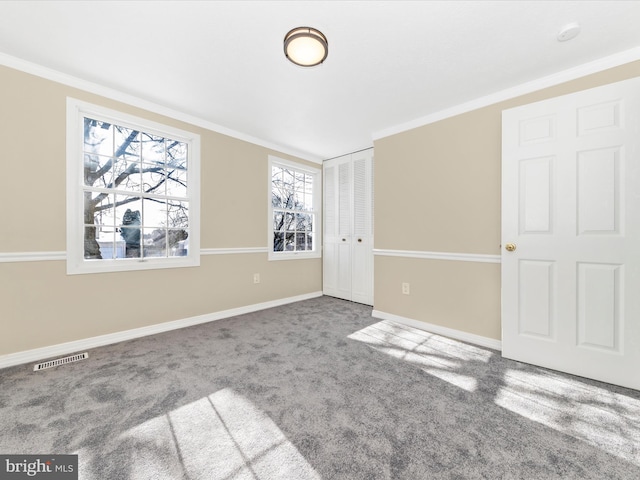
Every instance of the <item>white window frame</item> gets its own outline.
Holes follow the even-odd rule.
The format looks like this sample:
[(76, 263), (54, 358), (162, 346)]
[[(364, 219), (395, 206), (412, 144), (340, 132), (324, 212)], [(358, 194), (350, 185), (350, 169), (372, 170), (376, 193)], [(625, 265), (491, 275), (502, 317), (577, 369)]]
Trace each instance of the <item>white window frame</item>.
[[(68, 97), (67, 102), (66, 148), (67, 206), (66, 212), (67, 228), (67, 274), (82, 274), (200, 266), (200, 136), (197, 134)], [(154, 257), (87, 260), (84, 257), (84, 202), (83, 195), (84, 181), (83, 166), (84, 116), (187, 143), (188, 147), (188, 176), (187, 199), (189, 203), (189, 246), (187, 255), (175, 257)]]
[[(300, 163), (283, 159), (269, 154), (268, 162), (268, 260), (284, 260), (303, 259), (320, 258), (322, 254), (321, 250), (322, 240), (322, 198), (321, 169)], [(283, 252), (274, 252), (273, 208), (272, 201), (272, 166), (277, 166), (284, 167), (313, 176), (313, 210), (305, 213), (312, 213), (314, 217), (313, 227), (312, 231), (313, 235), (313, 250), (292, 252), (287, 251)]]

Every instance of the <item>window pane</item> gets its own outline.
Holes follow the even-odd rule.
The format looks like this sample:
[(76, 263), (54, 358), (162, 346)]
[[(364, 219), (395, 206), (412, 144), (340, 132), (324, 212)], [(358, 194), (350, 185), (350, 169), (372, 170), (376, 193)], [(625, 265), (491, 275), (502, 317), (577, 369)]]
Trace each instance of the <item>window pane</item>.
[(165, 199), (151, 199), (145, 198), (143, 201), (143, 218), (142, 220), (145, 227), (167, 227), (167, 205)]
[(274, 246), (273, 251), (275, 252), (284, 251), (284, 233), (282, 232), (275, 232), (274, 235)]
[(296, 207), (296, 195), (294, 190), (287, 190), (284, 197), (285, 206), (284, 207), (289, 210), (294, 210)]
[(108, 188), (112, 178), (112, 157), (85, 153), (84, 156), (84, 175), (85, 185), (89, 186), (93, 186), (101, 188)]
[(278, 192), (279, 198), (278, 207), (281, 208), (285, 209), (290, 208), (289, 202), (290, 196), (288, 192), (286, 191), (280, 191)]
[(165, 160), (165, 138), (145, 133), (141, 133), (142, 145), (142, 158), (143, 162), (159, 164), (164, 166)]
[(128, 128), (115, 125), (114, 136), (115, 147), (114, 156), (118, 158), (123, 158), (129, 161), (140, 161), (140, 136), (138, 131)]
[(306, 192), (304, 196), (304, 208), (302, 209), (309, 211), (313, 210), (313, 194), (308, 192)]
[(120, 233), (125, 245), (125, 258), (135, 258), (140, 257), (140, 253), (141, 249), (140, 245), (141, 241), (141, 229), (136, 226), (131, 227), (129, 226), (121, 226)]
[(112, 195), (98, 192), (86, 191), (84, 193), (85, 200), (84, 219), (85, 224), (89, 225), (93, 224), (99, 226), (104, 226), (111, 227), (111, 232), (116, 224), (114, 217), (114, 195)]
[[(116, 239), (116, 226), (114, 214), (115, 210), (113, 205), (115, 196), (93, 192), (85, 192), (85, 223), (90, 224), (92, 218), (95, 226), (93, 236), (95, 242), (85, 235), (85, 258), (96, 258), (94, 255), (98, 248), (102, 253), (102, 258), (113, 258), (114, 251), (114, 247), (113, 243)], [(103, 247), (103, 242), (109, 244), (106, 256)], [(87, 228), (90, 228), (88, 224)]]
[(125, 242), (125, 257), (129, 258), (140, 257), (140, 252), (141, 232), (142, 218), (141, 214), (142, 208), (142, 200), (138, 197), (121, 196), (116, 196), (117, 203), (116, 210), (116, 223), (120, 228), (120, 238)]
[(169, 200), (167, 205), (168, 211), (168, 226), (174, 228), (185, 229), (189, 227), (189, 202), (184, 202)]
[(291, 170), (287, 169), (283, 169), (282, 179), (283, 187), (284, 188), (289, 191), (293, 190), (294, 180), (294, 172)]
[(108, 231), (102, 230), (97, 240), (102, 259), (108, 259), (125, 258), (126, 253), (125, 250), (125, 242), (120, 235), (120, 232), (114, 230)]
[(295, 247), (295, 234), (293, 233), (286, 233), (285, 236), (285, 251), (294, 251)]
[(112, 156), (114, 151), (113, 142), (113, 127), (110, 123), (99, 121), (85, 117), (84, 120), (84, 151), (88, 153), (108, 156)]
[(164, 167), (152, 164), (143, 163), (140, 177), (142, 184), (142, 191), (146, 193), (151, 193), (159, 195), (165, 195), (166, 189), (166, 179)]
[(280, 191), (274, 186), (273, 190), (272, 191), (272, 206), (276, 208), (280, 208), (284, 206), (283, 199), (283, 197)]
[(166, 172), (167, 176), (166, 187), (166, 193), (168, 196), (179, 197), (187, 197), (187, 170), (183, 167), (175, 167), (173, 168), (167, 168)]
[(99, 247), (102, 259), (108, 259), (125, 258), (125, 244), (118, 233), (114, 231), (106, 232), (103, 231), (98, 238)]
[(284, 213), (280, 212), (274, 212), (273, 219), (273, 230), (275, 231), (279, 231), (284, 229)]
[(295, 214), (291, 213), (285, 213), (285, 229), (288, 230), (295, 230), (296, 226), (295, 219)]
[(301, 231), (312, 231), (312, 215), (306, 214), (296, 214), (296, 230)]
[(293, 200), (291, 205), (290, 208), (296, 210), (301, 210), (303, 209), (303, 205), (304, 197), (302, 192), (294, 191), (296, 192), (292, 192), (291, 196)]
[(295, 172), (295, 180), (294, 189), (299, 192), (302, 193), (304, 192), (305, 184), (305, 177), (304, 173)]
[(126, 218), (130, 220), (137, 216), (140, 223), (142, 222), (141, 211), (142, 213), (142, 200), (139, 196), (119, 195), (115, 195), (116, 204), (115, 205), (115, 224), (118, 226), (122, 225), (128, 209), (129, 210), (134, 213)]
[(186, 256), (188, 252), (188, 231), (184, 229), (169, 229), (167, 233), (168, 245), (168, 256)]
[(306, 233), (307, 245), (307, 250), (313, 250), (313, 238), (314, 234), (312, 233)]
[(179, 168), (185, 170), (187, 169), (187, 160), (188, 146), (186, 143), (172, 140), (167, 140), (167, 154), (166, 163), (168, 168)]
[(141, 164), (137, 162), (117, 161), (114, 166), (114, 188), (132, 192), (140, 192), (141, 186)]
[(296, 238), (296, 242), (295, 249), (298, 251), (302, 251), (306, 250), (306, 235), (303, 233), (296, 233), (295, 240)]
[(144, 228), (143, 249), (143, 257), (166, 257), (166, 241), (167, 233), (165, 229), (160, 229)]
[(84, 231), (84, 259), (99, 259), (103, 258), (101, 255), (100, 246), (97, 240), (97, 230), (95, 226), (85, 226)]
[(277, 207), (284, 207), (285, 205), (286, 194), (283, 187), (282, 176), (282, 169), (274, 166), (272, 169), (272, 206)]
[(282, 184), (282, 173), (283, 169), (277, 166), (273, 166), (272, 169), (272, 184)]

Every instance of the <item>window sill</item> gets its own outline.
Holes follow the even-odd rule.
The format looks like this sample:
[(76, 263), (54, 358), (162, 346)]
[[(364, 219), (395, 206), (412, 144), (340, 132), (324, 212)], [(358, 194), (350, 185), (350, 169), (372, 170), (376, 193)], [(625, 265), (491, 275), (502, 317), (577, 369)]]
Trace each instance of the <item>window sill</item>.
[(162, 260), (152, 258), (146, 259), (129, 259), (107, 260), (81, 260), (77, 262), (68, 262), (67, 267), (67, 275), (106, 273), (117, 272), (147, 270), (193, 267), (200, 267), (200, 260), (199, 256), (190, 257), (163, 258)]
[(268, 255), (268, 261), (293, 260), (297, 260), (312, 259), (321, 258), (321, 252), (301, 252), (297, 253), (293, 252), (284, 252), (280, 253), (270, 252)]

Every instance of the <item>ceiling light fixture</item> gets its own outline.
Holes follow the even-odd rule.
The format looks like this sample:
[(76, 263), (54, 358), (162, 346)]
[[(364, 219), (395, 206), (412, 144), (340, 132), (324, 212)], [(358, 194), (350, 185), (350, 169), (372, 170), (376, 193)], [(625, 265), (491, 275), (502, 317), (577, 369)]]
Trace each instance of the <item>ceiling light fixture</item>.
[(318, 65), (324, 62), (328, 54), (328, 45), (327, 38), (319, 30), (308, 27), (297, 27), (288, 32), (285, 36), (284, 41), (284, 52), (286, 57), (294, 64), (304, 67), (310, 67)]

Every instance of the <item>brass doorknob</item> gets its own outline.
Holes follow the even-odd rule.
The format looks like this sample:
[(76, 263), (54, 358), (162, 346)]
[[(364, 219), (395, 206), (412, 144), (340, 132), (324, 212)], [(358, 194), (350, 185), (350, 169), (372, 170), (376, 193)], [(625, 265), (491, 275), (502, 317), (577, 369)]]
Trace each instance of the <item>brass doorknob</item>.
[(360, 238), (359, 237), (357, 241), (360, 243), (362, 242), (362, 239)]
[(516, 249), (516, 244), (512, 243), (508, 243), (505, 245), (505, 249), (510, 252), (515, 251)]

